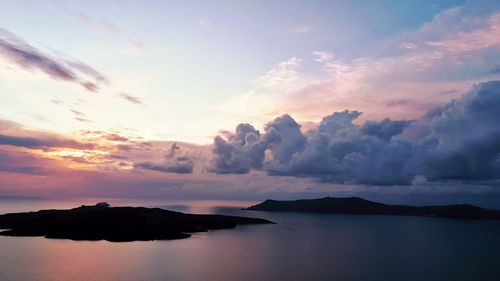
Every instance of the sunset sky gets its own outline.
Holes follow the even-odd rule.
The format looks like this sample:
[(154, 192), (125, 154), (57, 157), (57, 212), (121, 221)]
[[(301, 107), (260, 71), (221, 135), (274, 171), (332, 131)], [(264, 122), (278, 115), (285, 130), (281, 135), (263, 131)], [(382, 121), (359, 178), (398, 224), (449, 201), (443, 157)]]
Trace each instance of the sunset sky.
[(127, 1), (25, 1), (3, 0), (0, 4), (0, 197), (63, 197), (214, 198), (251, 199), (363, 194), (382, 200), (436, 201), (445, 202), (464, 199), (490, 206), (500, 206), (500, 81), (500, 41), (500, 1)]

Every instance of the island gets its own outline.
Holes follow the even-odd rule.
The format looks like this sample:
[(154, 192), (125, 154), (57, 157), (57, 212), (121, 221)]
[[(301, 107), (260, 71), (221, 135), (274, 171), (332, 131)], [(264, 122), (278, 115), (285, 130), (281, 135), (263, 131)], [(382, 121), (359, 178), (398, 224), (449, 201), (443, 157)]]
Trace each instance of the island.
[(290, 201), (267, 200), (259, 204), (246, 208), (246, 210), (280, 212), (305, 212), (362, 215), (389, 215), (412, 216), (420, 216), (459, 219), (500, 219), (500, 211), (491, 209), (487, 209), (467, 204), (426, 206), (390, 205), (371, 201), (356, 197), (338, 197), (327, 197), (318, 199), (309, 199)]
[(110, 207), (108, 203), (103, 202), (92, 206), (84, 206), (67, 210), (43, 210), (35, 212), (15, 213), (0, 215), (0, 229), (4, 229), (0, 234), (4, 236), (43, 236), (47, 238), (79, 240), (104, 240), (117, 242), (160, 240), (181, 239), (190, 237), (192, 233), (213, 230), (234, 228), (238, 225), (259, 224), (269, 224), (273, 222), (264, 219), (221, 215), (189, 214), (157, 208), (133, 207)]

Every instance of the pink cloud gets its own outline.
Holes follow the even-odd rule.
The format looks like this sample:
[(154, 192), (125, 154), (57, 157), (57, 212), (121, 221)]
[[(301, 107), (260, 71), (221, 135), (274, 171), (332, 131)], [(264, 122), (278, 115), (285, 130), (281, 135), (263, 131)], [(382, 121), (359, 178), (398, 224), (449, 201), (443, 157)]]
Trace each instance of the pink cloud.
[[(6, 30), (0, 28), (0, 55), (7, 61), (28, 70), (37, 70), (45, 73), (53, 79), (71, 82), (79, 84), (89, 91), (93, 92), (97, 92), (99, 88), (99, 83), (106, 83), (108, 82), (104, 76), (91, 67), (81, 62), (68, 60), (52, 56), (41, 51), (32, 46), (14, 34)], [(90, 77), (90, 80), (83, 76), (80, 74), (84, 74)]]
[[(298, 58), (292, 58), (281, 63), (261, 78), (261, 85), (255, 89), (255, 93), (242, 95), (231, 99), (227, 106), (233, 106), (235, 112), (243, 112), (247, 109), (252, 109), (254, 113), (268, 118), (284, 113), (290, 113), (301, 121), (318, 121), (322, 116), (345, 109), (352, 109), (364, 112), (363, 116), (358, 122), (371, 119), (381, 119), (385, 117), (410, 119), (418, 117), (434, 106), (444, 103), (466, 91), (471, 85), (498, 77), (491, 69), (495, 68), (498, 62), (488, 58), (500, 55), (500, 12), (482, 18), (466, 16), (461, 8), (454, 8), (436, 15), (433, 20), (416, 29), (392, 36), (367, 51), (366, 56), (348, 60), (337, 58), (333, 52), (325, 51), (313, 51), (313, 60), (322, 72), (318, 74), (310, 74), (300, 70), (300, 62), (306, 61)], [(394, 103), (404, 99), (405, 103)], [(252, 112), (246, 112), (250, 117)]]

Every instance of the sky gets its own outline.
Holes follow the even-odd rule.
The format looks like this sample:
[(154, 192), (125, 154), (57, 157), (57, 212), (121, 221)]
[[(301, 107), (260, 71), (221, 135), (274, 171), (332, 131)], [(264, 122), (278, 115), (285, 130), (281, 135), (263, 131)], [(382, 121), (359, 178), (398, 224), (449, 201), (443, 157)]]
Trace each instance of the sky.
[(252, 199), (358, 195), (387, 202), (467, 202), (500, 207), (500, 81), (500, 3), (493, 1), (119, 1), (24, 1), (2, 0), (0, 12), (0, 197), (86, 197)]

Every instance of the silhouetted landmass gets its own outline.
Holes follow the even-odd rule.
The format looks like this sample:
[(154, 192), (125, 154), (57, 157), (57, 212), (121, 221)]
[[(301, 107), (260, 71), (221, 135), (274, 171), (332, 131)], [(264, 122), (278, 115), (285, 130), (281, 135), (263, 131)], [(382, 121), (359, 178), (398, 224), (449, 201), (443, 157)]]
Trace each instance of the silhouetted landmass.
[(419, 216), (459, 219), (500, 219), (500, 211), (491, 209), (482, 208), (466, 204), (450, 205), (428, 206), (390, 205), (371, 201), (356, 197), (342, 198), (324, 197), (326, 198), (305, 200), (287, 201), (267, 200), (257, 205), (249, 207), (245, 210), (269, 211), (290, 212), (306, 212), (325, 213), (348, 214), (369, 214), (388, 215)]
[(54, 238), (78, 240), (106, 240), (114, 242), (179, 239), (191, 237), (190, 233), (212, 230), (233, 228), (240, 224), (264, 224), (273, 223), (265, 219), (217, 215), (188, 214), (156, 208), (132, 207), (109, 207), (109, 204), (103, 202), (93, 206), (84, 206), (68, 210), (42, 210), (37, 212), (17, 213), (0, 215), (0, 229), (8, 229), (0, 233), (5, 236), (43, 236), (47, 238)]

